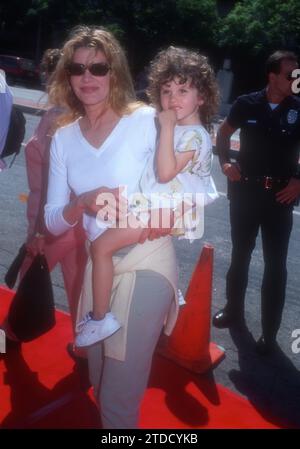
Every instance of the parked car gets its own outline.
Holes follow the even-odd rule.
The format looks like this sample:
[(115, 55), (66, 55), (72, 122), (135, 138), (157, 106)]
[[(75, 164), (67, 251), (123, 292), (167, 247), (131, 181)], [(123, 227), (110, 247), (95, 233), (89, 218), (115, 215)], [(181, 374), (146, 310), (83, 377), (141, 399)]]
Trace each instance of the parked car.
[(18, 81), (33, 85), (39, 85), (40, 83), (39, 67), (35, 63), (33, 60), (15, 56), (5, 55), (0, 55), (0, 69), (4, 70), (8, 84), (13, 84)]

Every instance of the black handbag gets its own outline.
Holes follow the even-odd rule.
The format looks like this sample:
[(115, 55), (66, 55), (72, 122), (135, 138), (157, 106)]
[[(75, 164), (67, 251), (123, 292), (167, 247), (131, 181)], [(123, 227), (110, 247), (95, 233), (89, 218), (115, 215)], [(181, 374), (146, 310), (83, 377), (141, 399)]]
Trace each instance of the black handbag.
[(7, 286), (11, 289), (14, 287), (19, 271), (22, 265), (27, 254), (26, 244), (23, 244), (19, 250), (18, 254), (10, 266), (6, 274), (4, 279)]
[(11, 330), (20, 341), (30, 341), (42, 335), (51, 329), (55, 324), (55, 308), (51, 280), (48, 265), (46, 259), (43, 255), (38, 254), (34, 259), (31, 265), (22, 279), (10, 306), (7, 319)]

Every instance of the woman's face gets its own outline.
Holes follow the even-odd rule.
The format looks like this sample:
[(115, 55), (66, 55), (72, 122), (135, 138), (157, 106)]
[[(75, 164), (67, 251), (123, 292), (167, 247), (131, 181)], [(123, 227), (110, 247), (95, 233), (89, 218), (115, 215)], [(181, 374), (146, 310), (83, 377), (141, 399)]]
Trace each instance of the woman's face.
[[(70, 75), (70, 83), (75, 94), (82, 103), (84, 107), (99, 105), (106, 103), (108, 99), (110, 90), (110, 69), (105, 76), (92, 75), (87, 68), (82, 75)], [(107, 63), (107, 59), (102, 51), (84, 47), (80, 47), (74, 53), (72, 62), (82, 64), (87, 67), (95, 63)]]

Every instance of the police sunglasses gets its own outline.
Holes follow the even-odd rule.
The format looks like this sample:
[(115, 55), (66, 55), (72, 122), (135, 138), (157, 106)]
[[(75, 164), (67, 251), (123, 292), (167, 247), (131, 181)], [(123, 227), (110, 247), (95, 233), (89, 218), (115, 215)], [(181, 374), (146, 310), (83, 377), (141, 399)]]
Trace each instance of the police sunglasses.
[(88, 65), (80, 64), (82, 63), (70, 62), (66, 67), (67, 73), (68, 71), (69, 76), (80, 76), (84, 74), (87, 69), (93, 76), (101, 77), (106, 75), (110, 69), (110, 67), (108, 64), (104, 62), (92, 63)]

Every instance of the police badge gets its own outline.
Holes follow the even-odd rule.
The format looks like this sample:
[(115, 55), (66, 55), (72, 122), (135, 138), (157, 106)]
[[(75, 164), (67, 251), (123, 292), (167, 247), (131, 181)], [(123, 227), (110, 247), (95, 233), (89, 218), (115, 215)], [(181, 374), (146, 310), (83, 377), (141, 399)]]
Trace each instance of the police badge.
[(290, 109), (288, 112), (287, 116), (287, 120), (288, 124), (293, 124), (297, 121), (298, 115), (298, 111), (293, 109)]

